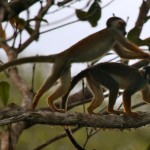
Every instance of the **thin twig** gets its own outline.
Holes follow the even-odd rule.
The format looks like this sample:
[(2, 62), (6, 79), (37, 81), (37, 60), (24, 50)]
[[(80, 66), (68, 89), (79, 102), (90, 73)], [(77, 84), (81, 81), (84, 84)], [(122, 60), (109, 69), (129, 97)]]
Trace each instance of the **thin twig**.
[[(48, 140), (42, 144), (32, 150), (40, 150), (44, 148), (50, 144), (59, 140), (60, 139), (65, 138), (63, 137), (67, 137), (66, 133), (64, 132), (62, 133), (57, 136), (53, 137), (53, 138)], [(70, 132), (74, 133), (80, 129), (79, 127), (76, 127), (70, 130), (72, 131)]]

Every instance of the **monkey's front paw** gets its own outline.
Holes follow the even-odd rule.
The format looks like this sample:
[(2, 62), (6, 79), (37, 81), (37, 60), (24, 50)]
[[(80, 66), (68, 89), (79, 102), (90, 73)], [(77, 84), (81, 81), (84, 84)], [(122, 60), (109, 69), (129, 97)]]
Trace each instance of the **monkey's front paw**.
[(65, 110), (63, 109), (57, 109), (55, 110), (56, 112), (65, 113)]
[(130, 112), (124, 115), (126, 115), (132, 117), (138, 117), (138, 113), (136, 112)]
[(65, 110), (63, 109), (58, 109), (53, 105), (49, 105), (50, 109), (52, 112), (56, 112), (65, 113)]
[(118, 115), (123, 114), (125, 113), (122, 111), (116, 110), (108, 109), (108, 111), (106, 112)]
[(35, 110), (32, 106), (31, 106), (27, 108), (27, 112), (31, 112)]

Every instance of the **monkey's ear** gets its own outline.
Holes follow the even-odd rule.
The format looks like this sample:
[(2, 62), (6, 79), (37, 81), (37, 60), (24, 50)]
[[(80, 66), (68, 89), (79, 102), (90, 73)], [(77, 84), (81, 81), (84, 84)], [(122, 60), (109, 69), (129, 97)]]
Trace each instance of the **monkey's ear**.
[(125, 22), (122, 20), (118, 20), (117, 24), (118, 28), (122, 28), (120, 27), (124, 26), (122, 27), (126, 26)]

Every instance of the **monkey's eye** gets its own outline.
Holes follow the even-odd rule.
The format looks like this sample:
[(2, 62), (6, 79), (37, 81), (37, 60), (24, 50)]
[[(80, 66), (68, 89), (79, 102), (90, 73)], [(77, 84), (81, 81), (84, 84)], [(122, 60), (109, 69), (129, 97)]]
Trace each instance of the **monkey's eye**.
[(124, 21), (120, 20), (119, 19), (117, 26), (117, 28), (124, 34), (122, 35), (126, 35), (126, 29), (125, 31), (126, 25), (126, 23)]
[(124, 23), (120, 23), (118, 26), (118, 29), (123, 30), (121, 31), (125, 30), (126, 25)]

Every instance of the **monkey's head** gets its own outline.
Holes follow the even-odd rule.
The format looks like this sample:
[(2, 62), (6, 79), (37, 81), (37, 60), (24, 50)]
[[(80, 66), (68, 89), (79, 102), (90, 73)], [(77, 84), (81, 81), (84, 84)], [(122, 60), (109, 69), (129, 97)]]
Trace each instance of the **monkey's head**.
[(140, 72), (144, 75), (144, 78), (148, 79), (150, 82), (150, 66), (146, 66), (142, 68)]
[(112, 17), (108, 19), (106, 23), (107, 27), (107, 28), (112, 27), (116, 28), (123, 33), (124, 37), (126, 34), (126, 22), (122, 19), (118, 17)]

